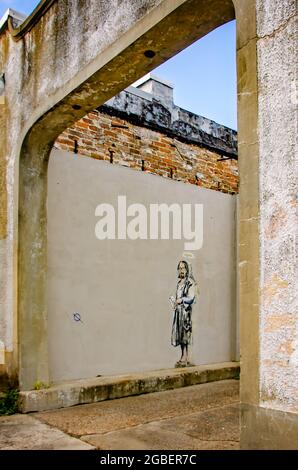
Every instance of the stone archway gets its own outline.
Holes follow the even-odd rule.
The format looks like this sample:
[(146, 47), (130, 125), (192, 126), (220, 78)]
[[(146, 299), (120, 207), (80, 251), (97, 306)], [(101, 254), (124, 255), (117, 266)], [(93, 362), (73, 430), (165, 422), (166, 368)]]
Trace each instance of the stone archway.
[[(101, 104), (131, 82), (211, 30), (234, 17), (234, 8), (232, 2), (205, 1), (199, 2), (194, 0), (185, 2), (177, 2), (177, 8), (173, 9), (173, 2), (163, 2), (163, 6), (158, 7), (141, 20), (152, 26), (147, 33), (140, 35), (144, 29), (136, 28), (139, 35), (134, 42), (120, 52), (88, 79), (78, 84), (76, 90), (70, 93), (39, 119), (28, 132), (22, 146), (20, 162), (19, 226), (19, 287), (19, 301), (20, 365), (19, 376), (22, 389), (31, 389), (36, 381), (49, 382), (46, 297), (47, 252), (46, 247), (46, 230), (47, 164), (52, 143), (62, 130), (90, 110)], [(165, 15), (167, 3), (171, 4), (172, 13)], [(113, 44), (112, 54), (117, 45)], [(148, 53), (148, 43), (152, 52)], [(29, 215), (34, 206), (34, 213)]]
[[(1, 129), (4, 144), (0, 149), (1, 164), (0, 173), (6, 175), (7, 190), (0, 202), (1, 264), (4, 268), (4, 281), (0, 286), (4, 293), (4, 299), (0, 299), (9, 347), (6, 362), (10, 376), (18, 373), (21, 389), (30, 389), (36, 380), (48, 381), (47, 340), (47, 318), (45, 301), (46, 253), (46, 177), (47, 161), (51, 144), (63, 129), (149, 71), (216, 27), (234, 18), (233, 0), (131, 0), (120, 3), (118, 10), (113, 2), (93, 3), (86, 8), (77, 0), (43, 0), (36, 11), (13, 35), (18, 42), (14, 43), (5, 21), (0, 27), (1, 68), (5, 69), (5, 97), (3, 125)], [(243, 442), (255, 448), (267, 442), (262, 431), (263, 422), (272, 423), (270, 439), (277, 442), (282, 430), (290, 429), (293, 437), (292, 415), (288, 417), (278, 411), (296, 411), (293, 381), (297, 376), (297, 351), (294, 340), (295, 323), (294, 271), (287, 268), (293, 261), (293, 241), (292, 232), (294, 216), (293, 175), (293, 144), (296, 131), (295, 120), (290, 117), (295, 112), (295, 52), (294, 45), (296, 6), (293, 0), (286, 0), (281, 8), (279, 0), (234, 0), (237, 23), (238, 109), (240, 184), (239, 257), (241, 336), (241, 401), (246, 405), (242, 419), (246, 434)], [(262, 444), (255, 444), (257, 434)], [(271, 417), (270, 407), (276, 409)]]
[[(80, 9), (76, 1), (64, 2), (64, 7), (54, 2), (44, 2), (47, 10), (17, 44), (23, 43), (23, 84), (30, 68), (37, 73), (46, 57), (42, 48), (40, 54), (34, 54), (31, 50), (32, 42), (39, 44), (49, 36), (53, 43), (54, 51), (62, 66), (55, 81), (47, 99), (39, 99), (38, 105), (33, 108), (28, 120), (21, 124), (21, 133), (25, 138), (20, 147), (20, 169), (19, 176), (18, 273), (19, 382), (22, 389), (31, 389), (36, 381), (48, 382), (47, 323), (46, 298), (46, 230), (47, 164), (52, 143), (62, 130), (147, 72), (210, 31), (235, 17), (234, 5), (231, 0), (169, 0), (150, 2), (144, 0), (143, 10), (131, 3), (136, 10), (134, 17), (126, 17), (127, 23), (116, 34), (115, 41), (108, 45), (87, 64), (79, 54), (77, 73), (70, 74), (66, 67), (71, 65), (69, 57), (64, 54), (65, 64), (59, 56), (59, 50), (65, 48), (69, 55), (72, 49), (72, 32), (68, 27), (70, 19), (79, 23), (76, 41), (81, 42), (84, 31), (84, 22), (88, 23), (91, 13)], [(252, 86), (247, 76), (255, 76), (255, 60), (250, 41), (251, 51), (247, 51), (246, 42), (255, 37), (254, 6), (246, 3), (245, 11), (236, 5), (238, 32), (238, 58), (240, 74), (238, 81), (240, 90), (239, 113), (241, 118), (241, 106), (247, 108), (251, 93), (247, 86)], [(248, 213), (243, 205), (243, 219), (252, 218), (251, 205)], [(244, 389), (257, 392), (249, 378), (250, 386)], [(248, 181), (248, 187), (256, 186), (256, 181)], [(255, 137), (247, 135), (246, 141), (255, 141)], [(256, 252), (247, 254), (257, 261)], [(61, 84), (63, 74), (70, 80)], [(240, 135), (245, 131), (240, 119)], [(105, 13), (113, 18), (113, 9)], [(253, 206), (257, 207), (257, 189)], [(241, 161), (241, 151), (240, 147), (240, 165), (245, 165), (245, 160)], [(247, 19), (251, 16), (252, 20), (248, 28)], [(85, 50), (85, 55), (91, 55), (92, 51)], [(252, 368), (248, 367), (249, 373), (251, 377)], [(257, 239), (257, 228), (253, 234)], [(242, 63), (246, 67), (241, 71)], [(253, 304), (258, 305), (255, 298)]]

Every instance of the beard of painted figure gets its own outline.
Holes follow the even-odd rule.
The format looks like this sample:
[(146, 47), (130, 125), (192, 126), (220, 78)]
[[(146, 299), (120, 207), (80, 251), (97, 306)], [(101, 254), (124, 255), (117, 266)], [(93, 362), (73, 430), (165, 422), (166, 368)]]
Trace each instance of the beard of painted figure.
[(184, 278), (188, 277), (189, 272), (189, 268), (187, 263), (184, 261), (180, 261), (178, 265), (178, 278), (181, 279), (186, 279)]

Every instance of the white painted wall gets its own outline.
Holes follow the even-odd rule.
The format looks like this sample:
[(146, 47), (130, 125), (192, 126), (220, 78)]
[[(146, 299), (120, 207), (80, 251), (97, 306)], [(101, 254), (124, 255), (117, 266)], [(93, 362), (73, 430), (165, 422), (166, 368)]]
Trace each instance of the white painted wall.
[[(109, 240), (99, 241), (95, 236), (95, 209), (98, 204), (107, 202), (117, 206), (118, 195), (126, 195), (128, 204), (141, 203), (147, 206), (151, 203), (200, 203), (204, 205), (204, 242), (201, 250), (194, 252), (193, 267), (194, 274), (199, 284), (200, 295), (193, 311), (194, 332), (192, 359), (195, 364), (202, 364), (233, 360), (236, 352), (236, 329), (235, 234), (235, 197), (217, 192), (204, 189), (62, 151), (53, 150), (50, 158), (48, 180), (48, 305), (50, 372), (52, 381), (81, 378), (99, 375), (124, 373), (173, 367), (179, 356), (179, 349), (170, 345), (172, 314), (168, 300), (169, 295), (175, 292), (177, 279), (176, 266), (184, 251), (184, 240)], [(75, 321), (73, 315), (76, 311), (81, 315), (81, 321)]]

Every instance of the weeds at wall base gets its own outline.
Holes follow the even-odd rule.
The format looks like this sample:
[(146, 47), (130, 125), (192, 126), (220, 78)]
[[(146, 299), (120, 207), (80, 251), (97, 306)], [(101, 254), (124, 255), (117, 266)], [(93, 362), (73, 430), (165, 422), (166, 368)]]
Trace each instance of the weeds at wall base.
[(6, 392), (0, 397), (0, 416), (3, 415), (10, 415), (14, 414), (18, 412), (18, 407), (19, 391), (15, 389), (11, 389)]

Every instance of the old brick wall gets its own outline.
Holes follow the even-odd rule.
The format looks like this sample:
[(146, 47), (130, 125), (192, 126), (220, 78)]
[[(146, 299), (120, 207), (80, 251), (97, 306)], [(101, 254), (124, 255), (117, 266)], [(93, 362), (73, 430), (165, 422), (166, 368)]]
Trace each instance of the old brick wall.
[(238, 192), (238, 161), (233, 159), (218, 161), (223, 158), (221, 154), (199, 145), (187, 143), (161, 132), (137, 125), (124, 119), (95, 110), (81, 119), (72, 127), (67, 129), (60, 135), (55, 144), (56, 148), (70, 151), (96, 159), (109, 161), (114, 164), (118, 164), (139, 170), (151, 173), (207, 188), (227, 193), (234, 194)]

